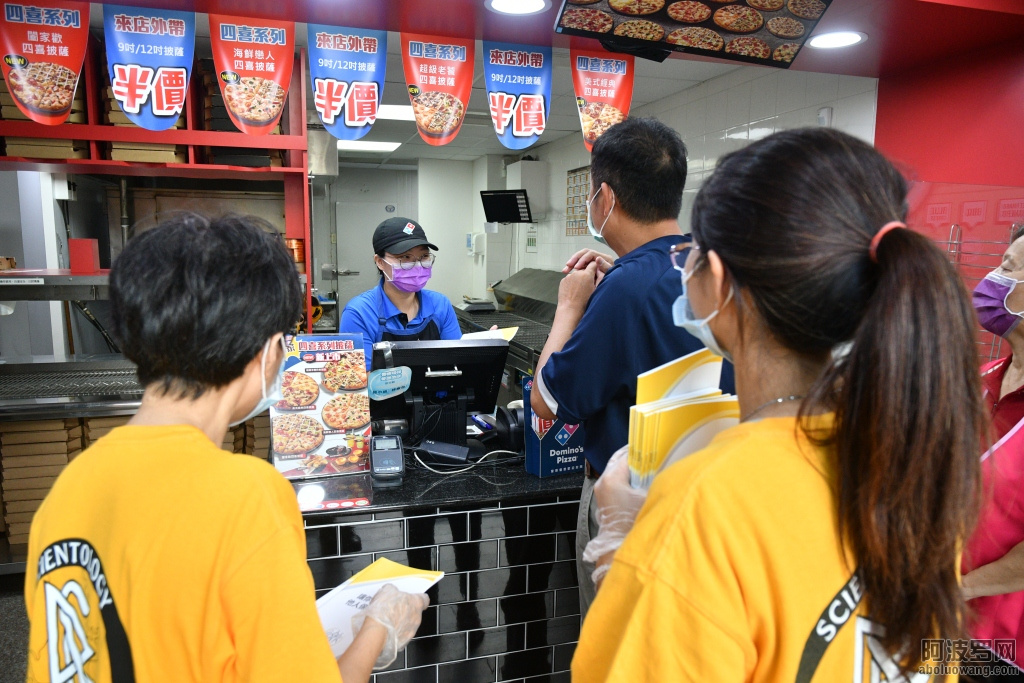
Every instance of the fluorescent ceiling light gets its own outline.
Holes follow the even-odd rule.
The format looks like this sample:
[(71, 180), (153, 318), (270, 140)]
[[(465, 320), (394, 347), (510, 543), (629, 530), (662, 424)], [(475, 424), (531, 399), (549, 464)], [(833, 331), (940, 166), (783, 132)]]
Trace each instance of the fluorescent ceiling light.
[(357, 140), (353, 141), (349, 140), (337, 140), (337, 147), (339, 151), (383, 152), (392, 152), (402, 145), (400, 142), (378, 142)]
[(850, 31), (840, 31), (821, 34), (811, 37), (807, 44), (812, 47), (825, 49), (840, 48), (855, 45), (865, 41), (868, 37), (865, 33)]
[(389, 105), (382, 104), (378, 108), (376, 119), (415, 121), (415, 117), (412, 105)]
[(542, 12), (551, 7), (551, 0), (485, 0), (485, 6), (490, 10), (497, 13), (509, 15), (527, 15)]

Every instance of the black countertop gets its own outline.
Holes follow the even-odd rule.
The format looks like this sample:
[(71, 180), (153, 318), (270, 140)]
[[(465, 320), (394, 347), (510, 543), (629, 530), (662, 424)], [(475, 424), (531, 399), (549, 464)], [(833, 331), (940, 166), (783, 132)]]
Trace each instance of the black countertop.
[(328, 513), (402, 510), (423, 509), (424, 514), (433, 514), (427, 509), (499, 501), (503, 503), (547, 497), (578, 498), (584, 476), (582, 472), (545, 478), (539, 478), (527, 473), (521, 462), (508, 465), (493, 465), (483, 464), (468, 472), (448, 475), (437, 474), (418, 467), (408, 467), (402, 485), (391, 488), (373, 488), (369, 475), (347, 475), (316, 479), (297, 480), (292, 482), (304, 514), (308, 518)]

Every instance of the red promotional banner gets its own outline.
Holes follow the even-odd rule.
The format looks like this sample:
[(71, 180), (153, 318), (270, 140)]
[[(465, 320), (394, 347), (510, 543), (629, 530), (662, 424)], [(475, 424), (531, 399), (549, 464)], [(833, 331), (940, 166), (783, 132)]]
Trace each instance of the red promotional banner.
[(422, 139), (431, 145), (440, 146), (451, 142), (457, 135), (464, 119), (472, 87), (474, 63), (474, 41), (451, 38), (402, 33), (401, 40), (405, 75), (417, 126)]
[(0, 26), (0, 47), (3, 55), (2, 70), (11, 98), (24, 115), (41, 124), (56, 125), (64, 123), (70, 113), (86, 50), (89, 22), (89, 2), (75, 2), (47, 1), (39, 4), (26, 5), (11, 3), (4, 3), (3, 22)]
[(243, 132), (254, 135), (268, 134), (274, 129), (282, 113), (290, 82), (294, 58), (294, 23), (289, 21), (257, 20), (209, 14), (211, 44), (218, 81), (226, 108), (235, 125)]
[(610, 127), (624, 120), (628, 115), (632, 97), (634, 76), (634, 57), (630, 55), (615, 54), (602, 50), (579, 50), (571, 47), (570, 52), (573, 81), (586, 150), (591, 151), (593, 143)]

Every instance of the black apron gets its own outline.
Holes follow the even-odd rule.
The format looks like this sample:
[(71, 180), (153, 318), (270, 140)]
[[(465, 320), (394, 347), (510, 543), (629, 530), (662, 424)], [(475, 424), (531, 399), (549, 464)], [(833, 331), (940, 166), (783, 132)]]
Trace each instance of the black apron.
[[(384, 310), (383, 292), (382, 288), (378, 288), (380, 298), (378, 321), (381, 332), (380, 341), (428, 341), (441, 340), (440, 332), (435, 320), (430, 318), (420, 323), (412, 329), (406, 327), (406, 331), (402, 333), (392, 332), (385, 328), (386, 320), (383, 314)], [(422, 307), (422, 297), (420, 303)]]

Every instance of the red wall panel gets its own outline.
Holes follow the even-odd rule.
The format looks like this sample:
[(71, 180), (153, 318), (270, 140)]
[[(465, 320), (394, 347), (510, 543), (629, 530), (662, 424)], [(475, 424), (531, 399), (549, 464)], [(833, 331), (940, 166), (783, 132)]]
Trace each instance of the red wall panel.
[(875, 141), (878, 148), (903, 167), (909, 177), (924, 181), (1024, 187), (1024, 48), (1017, 42), (947, 59), (909, 72), (881, 78), (879, 82)]

